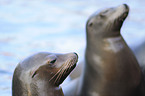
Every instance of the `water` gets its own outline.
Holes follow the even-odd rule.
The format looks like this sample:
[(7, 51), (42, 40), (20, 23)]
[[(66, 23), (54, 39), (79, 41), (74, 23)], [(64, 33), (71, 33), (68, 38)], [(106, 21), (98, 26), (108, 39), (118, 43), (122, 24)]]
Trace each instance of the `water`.
[(32, 54), (37, 52), (44, 51), (59, 53), (76, 52), (79, 54), (79, 61), (83, 60), (84, 53), (85, 47), (85, 24), (89, 16), (96, 11), (103, 8), (115, 6), (119, 5), (123, 3), (127, 3), (130, 7), (131, 10), (129, 16), (125, 22), (122, 28), (122, 34), (129, 46), (134, 47), (138, 46), (144, 41), (145, 35), (145, 21), (144, 17), (145, 17), (144, 11), (145, 7), (145, 1), (141, 0), (121, 0), (116, 2), (116, 0), (60, 0), (62, 1), (56, 0), (17, 0), (1, 0), (0, 3), (0, 63), (0, 92), (1, 96), (11, 96), (11, 85), (12, 77), (14, 69), (19, 62), (24, 58)]

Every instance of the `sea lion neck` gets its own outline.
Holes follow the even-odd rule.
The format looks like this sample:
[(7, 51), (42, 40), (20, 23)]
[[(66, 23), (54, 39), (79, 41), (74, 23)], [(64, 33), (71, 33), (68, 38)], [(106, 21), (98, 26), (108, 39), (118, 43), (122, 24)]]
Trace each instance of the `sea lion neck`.
[[(42, 80), (40, 82), (40, 79), (37, 83), (36, 81), (34, 85), (32, 82), (31, 87), (31, 92), (30, 92), (32, 96), (64, 96), (62, 90), (63, 89), (59, 86), (55, 86), (46, 81)], [(32, 87), (33, 85), (33, 89)]]
[(91, 35), (87, 35), (86, 39), (87, 37), (87, 48), (91, 50), (90, 48), (98, 48), (100, 46), (105, 46), (102, 44), (106, 43), (103, 41), (111, 38), (115, 41), (116, 40), (118, 39), (114, 39), (122, 36), (120, 34), (120, 29), (119, 31), (115, 31), (109, 32), (111, 31), (107, 32), (104, 32), (107, 34), (95, 35), (97, 36)]

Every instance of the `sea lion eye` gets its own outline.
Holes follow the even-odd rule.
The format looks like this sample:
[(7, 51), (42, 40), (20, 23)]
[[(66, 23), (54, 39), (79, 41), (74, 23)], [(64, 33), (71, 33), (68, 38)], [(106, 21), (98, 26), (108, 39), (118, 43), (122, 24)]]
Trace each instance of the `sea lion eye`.
[(53, 60), (49, 62), (52, 64), (55, 63), (56, 59)]
[(49, 66), (54, 67), (56, 65), (54, 64), (56, 61), (56, 59), (51, 60), (53, 61), (48, 61)]

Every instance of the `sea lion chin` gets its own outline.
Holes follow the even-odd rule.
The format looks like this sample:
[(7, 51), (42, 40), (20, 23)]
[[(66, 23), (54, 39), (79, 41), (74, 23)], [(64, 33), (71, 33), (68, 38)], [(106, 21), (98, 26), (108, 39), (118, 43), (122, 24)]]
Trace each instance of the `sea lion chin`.
[(21, 62), (19, 63), (14, 72), (13, 79), (12, 88), (12, 92), (13, 96), (63, 96), (63, 93), (61, 87), (59, 86), (65, 79), (75, 67), (78, 59), (78, 55), (75, 53), (61, 54), (57, 54), (45, 52), (40, 52), (38, 53), (33, 55), (25, 59)]

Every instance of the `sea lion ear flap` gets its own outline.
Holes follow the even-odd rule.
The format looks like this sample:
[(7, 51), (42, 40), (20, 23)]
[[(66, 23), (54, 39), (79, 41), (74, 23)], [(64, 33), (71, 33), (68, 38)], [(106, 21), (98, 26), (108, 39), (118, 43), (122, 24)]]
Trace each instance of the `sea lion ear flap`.
[(37, 71), (35, 71), (32, 75), (32, 79), (37, 73)]
[(37, 74), (38, 70), (38, 68), (37, 68), (32, 71), (30, 73), (32, 77), (32, 78)]

